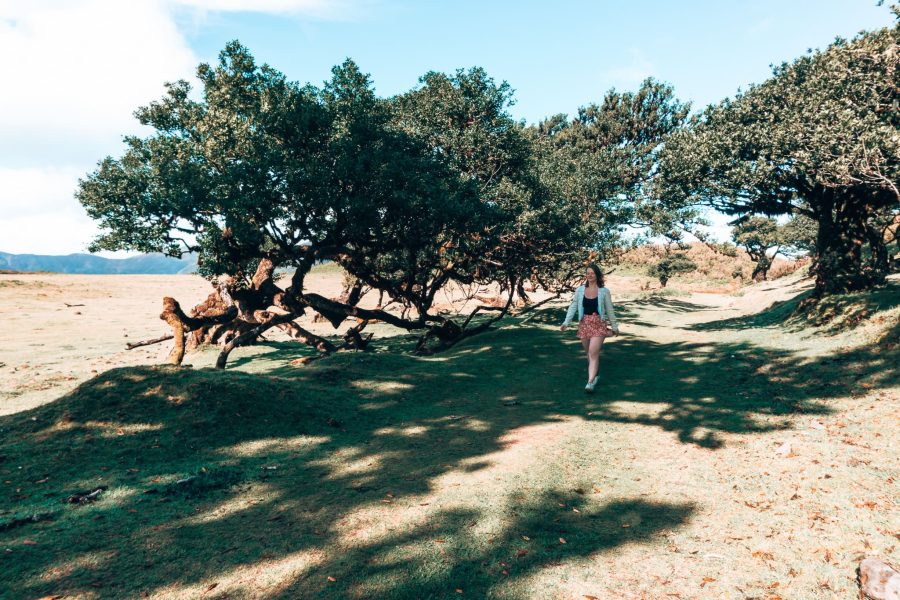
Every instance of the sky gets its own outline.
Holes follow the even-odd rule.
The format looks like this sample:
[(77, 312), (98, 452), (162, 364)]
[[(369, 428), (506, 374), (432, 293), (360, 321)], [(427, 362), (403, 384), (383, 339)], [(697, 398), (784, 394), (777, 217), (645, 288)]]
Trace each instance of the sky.
[[(167, 80), (192, 79), (198, 63), (213, 62), (228, 40), (239, 39), (259, 61), (268, 63), (294, 80), (319, 86), (329, 77), (331, 67), (351, 57), (372, 79), (378, 94), (388, 96), (411, 89), (425, 72), (482, 66), (496, 81), (506, 80), (516, 92), (511, 114), (530, 123), (556, 113), (574, 114), (580, 106), (600, 100), (608, 89), (633, 90), (648, 75), (673, 85), (677, 96), (701, 108), (769, 76), (770, 65), (788, 61), (813, 48), (823, 48), (835, 38), (890, 25), (894, 16), (875, 0), (594, 0), (128, 0), (0, 0), (0, 183), (0, 252), (60, 254), (85, 251), (98, 229), (73, 196), (78, 180), (90, 173), (104, 156), (121, 156), (123, 135), (147, 135), (132, 116), (135, 109), (161, 97)], [(715, 218), (715, 234), (725, 240), (724, 218)]]

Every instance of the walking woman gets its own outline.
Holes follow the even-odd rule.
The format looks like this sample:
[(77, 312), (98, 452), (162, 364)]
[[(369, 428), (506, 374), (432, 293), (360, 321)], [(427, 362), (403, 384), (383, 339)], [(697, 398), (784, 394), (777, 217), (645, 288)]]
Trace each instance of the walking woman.
[(571, 323), (577, 311), (579, 319), (577, 333), (588, 356), (588, 382), (584, 389), (592, 393), (599, 380), (599, 357), (605, 338), (614, 335), (618, 335), (619, 331), (611, 299), (610, 291), (604, 286), (604, 277), (599, 267), (592, 262), (587, 268), (585, 274), (585, 283), (577, 288), (560, 330), (565, 331)]

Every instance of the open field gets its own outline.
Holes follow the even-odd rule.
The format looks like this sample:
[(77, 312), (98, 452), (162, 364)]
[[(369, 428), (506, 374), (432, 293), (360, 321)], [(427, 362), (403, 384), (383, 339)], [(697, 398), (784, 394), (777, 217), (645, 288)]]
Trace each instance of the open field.
[[(190, 276), (93, 278), (85, 276), (0, 276), (0, 312), (6, 325), (0, 353), (0, 535), (0, 597), (5, 598), (461, 598), (856, 598), (855, 567), (864, 555), (900, 560), (900, 401), (900, 281), (877, 291), (828, 301), (806, 319), (791, 314), (810, 284), (794, 276), (728, 293), (646, 293), (625, 276), (609, 278), (624, 334), (607, 342), (601, 362), (602, 383), (594, 396), (584, 395), (584, 363), (573, 331), (558, 332), (564, 303), (501, 322), (499, 327), (432, 358), (410, 357), (411, 338), (382, 330), (370, 353), (340, 354), (301, 368), (290, 364), (311, 350), (277, 338), (233, 354), (227, 372), (212, 371), (215, 350), (187, 356), (194, 369), (159, 368), (169, 344), (124, 352), (123, 343), (166, 333), (158, 317), (161, 295), (175, 295), (186, 307), (206, 296), (208, 283)], [(67, 496), (106, 485), (94, 504), (66, 504)], [(320, 272), (320, 290), (337, 294), (339, 276)]]

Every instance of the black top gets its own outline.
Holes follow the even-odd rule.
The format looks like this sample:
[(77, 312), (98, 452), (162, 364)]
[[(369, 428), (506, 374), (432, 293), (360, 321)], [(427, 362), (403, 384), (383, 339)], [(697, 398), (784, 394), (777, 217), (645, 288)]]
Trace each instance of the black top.
[(598, 302), (599, 294), (598, 297), (593, 298), (583, 297), (583, 310), (585, 315), (594, 314), (599, 314), (599, 310)]

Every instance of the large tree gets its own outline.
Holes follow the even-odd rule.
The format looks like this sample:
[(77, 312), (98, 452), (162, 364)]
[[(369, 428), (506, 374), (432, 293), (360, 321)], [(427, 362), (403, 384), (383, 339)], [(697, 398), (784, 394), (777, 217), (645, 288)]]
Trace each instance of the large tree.
[(815, 221), (817, 228), (815, 256), (816, 295), (862, 288), (882, 282), (891, 265), (878, 215), (896, 213), (900, 162), (900, 111), (897, 104), (900, 97), (900, 20), (892, 27), (861, 34), (851, 40), (839, 39), (826, 48), (775, 68), (771, 79), (707, 109), (693, 120), (691, 129), (674, 135), (662, 152), (662, 195), (684, 204), (705, 203), (730, 214), (800, 214)]
[[(185, 331), (201, 332), (224, 344), (220, 366), (233, 347), (250, 342), (274, 325), (327, 352), (336, 349), (333, 343), (304, 330), (294, 321), (310, 307), (338, 326), (349, 315), (359, 322), (347, 332), (345, 346), (364, 347), (360, 331), (371, 318), (409, 330), (425, 330), (419, 349), (432, 337), (445, 345), (484, 328), (430, 311), (437, 292), (450, 282), (496, 284), (510, 291), (502, 316), (523, 279), (554, 271), (559, 261), (587, 243), (582, 231), (553, 226), (571, 222), (573, 209), (540, 180), (528, 134), (506, 112), (511, 100), (507, 84), (496, 84), (479, 68), (451, 76), (429, 72), (417, 89), (395, 98), (377, 98), (368, 77), (350, 60), (337, 68), (322, 90), (292, 82), (270, 67), (257, 65), (247, 50), (234, 41), (221, 54), (217, 66), (199, 66), (200, 98), (195, 100), (186, 81), (170, 85), (166, 97), (136, 112), (140, 122), (156, 131), (145, 138), (129, 137), (123, 157), (106, 159), (79, 185), (78, 198), (103, 229), (93, 248), (197, 254), (201, 273), (214, 281), (217, 290), (188, 316), (173, 299), (166, 299), (164, 317), (175, 329), (174, 363), (183, 357)], [(327, 259), (341, 265), (350, 275), (352, 287), (341, 299), (326, 298), (307, 290), (303, 282), (314, 264)], [(358, 306), (364, 286), (377, 289), (405, 307), (401, 314)], [(272, 275), (277, 267), (294, 269), (289, 286), (277, 285)]]

